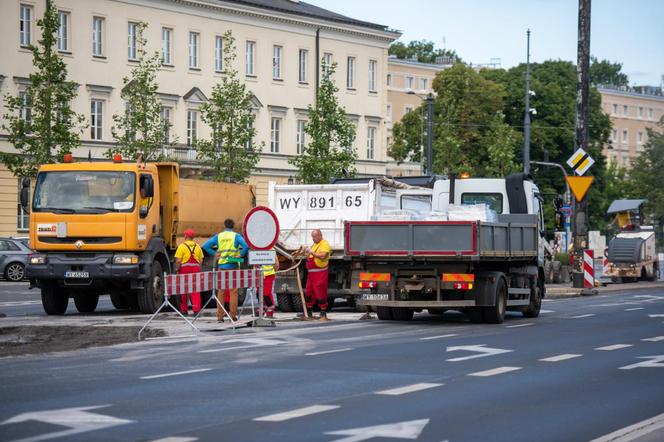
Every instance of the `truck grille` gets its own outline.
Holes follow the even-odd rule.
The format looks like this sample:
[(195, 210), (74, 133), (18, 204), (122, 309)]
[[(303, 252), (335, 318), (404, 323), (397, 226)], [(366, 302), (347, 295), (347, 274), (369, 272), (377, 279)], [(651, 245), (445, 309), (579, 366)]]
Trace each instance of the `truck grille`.
[(122, 237), (116, 236), (111, 236), (107, 237), (88, 237), (68, 238), (46, 237), (40, 238), (39, 241), (48, 244), (73, 244), (77, 241), (80, 240), (87, 244), (110, 244), (117, 243), (122, 241)]

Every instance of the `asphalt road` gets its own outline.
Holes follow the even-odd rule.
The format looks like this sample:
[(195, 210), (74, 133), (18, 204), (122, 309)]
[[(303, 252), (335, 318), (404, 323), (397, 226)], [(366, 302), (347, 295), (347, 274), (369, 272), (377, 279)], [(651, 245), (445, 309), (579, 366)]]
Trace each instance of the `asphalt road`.
[[(645, 430), (664, 425), (664, 289), (656, 289), (547, 301), (540, 319), (527, 319), (512, 313), (503, 325), (471, 324), (457, 313), (438, 317), (421, 314), (410, 323), (334, 320), (327, 323), (283, 323), (273, 329), (245, 329), (234, 335), (220, 334), (192, 340), (161, 340), (47, 355), (0, 359), (3, 380), (0, 389), (0, 441), (19, 440), (139, 440), (179, 442), (199, 440), (230, 441), (360, 441), (364, 440), (477, 441), (589, 441), (651, 418)], [(639, 441), (662, 440), (662, 431), (643, 435)]]

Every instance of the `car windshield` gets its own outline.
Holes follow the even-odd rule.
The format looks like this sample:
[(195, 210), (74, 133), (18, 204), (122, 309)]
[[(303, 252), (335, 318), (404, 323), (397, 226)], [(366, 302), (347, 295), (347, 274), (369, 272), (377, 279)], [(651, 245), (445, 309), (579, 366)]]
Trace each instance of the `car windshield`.
[(96, 171), (64, 171), (62, 172), (42, 172), (38, 174), (33, 201), (33, 211), (38, 212), (48, 211), (58, 213), (86, 213), (129, 212), (133, 211), (135, 202), (136, 184), (136, 177), (134, 173), (130, 172)]

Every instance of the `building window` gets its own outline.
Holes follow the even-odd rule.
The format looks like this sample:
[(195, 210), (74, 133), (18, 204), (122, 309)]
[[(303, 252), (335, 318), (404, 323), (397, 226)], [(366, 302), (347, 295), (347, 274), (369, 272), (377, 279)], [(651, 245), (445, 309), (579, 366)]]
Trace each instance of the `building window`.
[(637, 143), (639, 144), (643, 144), (643, 132), (641, 131), (640, 130), (637, 134)]
[(648, 111), (648, 118), (649, 120), (653, 120), (653, 108), (649, 108)]
[(160, 118), (162, 129), (162, 143), (166, 145), (170, 143), (170, 137), (171, 117), (172, 113), (170, 107), (162, 107), (160, 114)]
[(103, 101), (99, 100), (91, 100), (90, 128), (91, 130), (90, 135), (92, 140), (101, 140), (103, 136)]
[(333, 61), (333, 55), (330, 53), (324, 53), (323, 58), (323, 69), (322, 69), (324, 77), (327, 77), (329, 70), (332, 65)]
[(253, 76), (255, 75), (255, 69), (254, 71), (255, 61), (255, 51), (256, 43), (252, 41), (246, 41), (246, 75)]
[(21, 4), (20, 7), (20, 46), (27, 46), (31, 44), (31, 36), (32, 14), (33, 11), (32, 6)]
[(369, 76), (368, 81), (369, 91), (371, 92), (375, 92), (376, 90), (376, 84), (377, 66), (377, 62), (374, 60), (370, 60), (369, 63), (369, 70), (368, 74)]
[(193, 32), (189, 32), (189, 69), (198, 69), (199, 65), (199, 59), (198, 55), (199, 45), (199, 33)]
[(22, 183), (23, 179), (19, 177), (18, 181), (17, 218), (17, 230), (21, 231), (25, 231), (29, 230), (29, 212), (23, 210), (20, 200), (21, 191), (22, 187)]
[(223, 36), (215, 36), (215, 72), (223, 72), (223, 67), (224, 69), (223, 62)]
[(173, 31), (171, 28), (167, 28), (163, 27), (162, 30), (162, 63), (165, 65), (172, 65), (172, 39)]
[(613, 141), (617, 141), (617, 131), (616, 129), (612, 129), (611, 136), (611, 140)]
[(99, 57), (103, 56), (103, 35), (104, 19), (100, 17), (93, 17), (92, 42), (92, 54)]
[(19, 97), (21, 101), (20, 118), (27, 123), (31, 123), (32, 117), (32, 101), (30, 95), (24, 91), (19, 91)]
[(282, 47), (277, 45), (276, 44), (273, 48), (272, 67), (272, 71), (273, 79), (281, 79), (282, 54)]
[(623, 115), (626, 116), (628, 115), (628, 107), (627, 105), (623, 105)]
[(187, 110), (187, 146), (191, 146), (195, 145), (197, 138), (197, 122), (198, 112), (195, 110)]
[(281, 118), (272, 117), (271, 122), (271, 127), (270, 148), (270, 152), (276, 153), (279, 152), (280, 142), (280, 138)]
[(425, 78), (421, 78), (420, 81), (420, 89), (422, 90), (426, 90), (427, 88), (427, 79)]
[(406, 77), (405, 85), (406, 89), (413, 89), (413, 84), (414, 80), (413, 77), (407, 76), (409, 77)]
[(296, 149), (296, 153), (299, 155), (304, 153), (306, 140), (306, 134), (305, 130), (306, 122), (305, 120), (297, 120), (297, 126)]
[(387, 74), (387, 85), (388, 87), (392, 85), (392, 76), (391, 74)]
[(374, 159), (375, 148), (376, 128), (374, 127), (368, 127), (367, 132), (367, 159)]
[(387, 105), (386, 112), (387, 117), (388, 121), (391, 121), (392, 119), (392, 105), (388, 103)]
[(350, 89), (354, 89), (355, 87), (354, 83), (355, 71), (355, 61), (356, 61), (355, 57), (348, 57), (347, 60), (347, 88)]
[(613, 115), (617, 115), (618, 111), (618, 105), (616, 104), (612, 104), (612, 113)]
[(644, 108), (640, 106), (639, 108), (638, 106), (638, 116), (641, 120), (643, 118), (644, 114)]
[(59, 21), (59, 25), (57, 37), (57, 46), (59, 51), (64, 52), (69, 52), (69, 38), (70, 16), (69, 12), (59, 11), (58, 13)]
[(406, 105), (404, 111), (405, 109), (405, 114), (407, 114), (413, 111), (413, 107), (409, 105)]
[(251, 134), (249, 138), (247, 140), (245, 144), (245, 149), (251, 149), (253, 145), (253, 138), (254, 134), (253, 130), (254, 126), (254, 118), (250, 118), (247, 123), (247, 127)]
[(307, 83), (308, 51), (303, 49), (299, 49), (299, 67), (298, 71), (299, 71), (298, 79), (299, 83)]
[(128, 60), (137, 60), (137, 32), (138, 24), (133, 22), (128, 22)]
[(625, 144), (628, 142), (628, 131), (625, 129), (623, 129), (622, 134), (622, 143)]

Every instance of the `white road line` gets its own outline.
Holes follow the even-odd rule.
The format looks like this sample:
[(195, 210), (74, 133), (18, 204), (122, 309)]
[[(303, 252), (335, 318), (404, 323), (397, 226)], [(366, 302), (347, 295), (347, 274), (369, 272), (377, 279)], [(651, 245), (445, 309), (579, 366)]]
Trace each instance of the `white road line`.
[(328, 354), (342, 352), (353, 350), (352, 348), (342, 348), (340, 349), (331, 350), (325, 351), (308, 353), (304, 354), (307, 356), (314, 356)]
[(197, 369), (177, 372), (167, 373), (140, 377), (140, 379), (145, 380), (161, 378), (181, 375), (188, 374), (204, 372), (212, 370), (211, 368), (204, 368), (202, 369)]
[(642, 310), (645, 308), (643, 307), (636, 307), (634, 308), (630, 308), (624, 310), (626, 311), (633, 311)]
[(654, 337), (641, 339), (641, 341), (656, 342), (658, 342), (664, 340), (664, 336), (658, 336)]
[(446, 335), (442, 335), (425, 337), (420, 338), (420, 340), (427, 340), (440, 339), (444, 338), (457, 336), (457, 334), (444, 334)]
[(595, 350), (606, 351), (611, 351), (626, 348), (634, 346), (631, 344), (616, 344), (612, 345), (595, 348)]
[(33, 301), (10, 301), (0, 302), (0, 307), (11, 307), (24, 306), (41, 304), (41, 301), (37, 300)]
[(590, 442), (626, 442), (635, 440), (654, 431), (664, 428), (664, 413), (651, 418), (634, 424), (593, 440)]
[(558, 355), (541, 359), (539, 359), (539, 361), (548, 362), (557, 362), (571, 359), (583, 356), (580, 354), (560, 354), (562, 355)]
[(198, 440), (198, 438), (194, 437), (167, 437), (161, 439), (150, 441), (153, 442), (193, 442)]
[(525, 327), (535, 325), (534, 323), (523, 323), (525, 324), (520, 324), (505, 326), (505, 328), (514, 328)]
[(427, 389), (443, 386), (445, 384), (439, 383), (417, 383), (411, 385), (385, 390), (375, 392), (374, 394), (381, 395), (389, 395), (396, 396)]
[(649, 314), (648, 316), (651, 318), (664, 318), (664, 314)]
[(505, 367), (500, 367), (493, 369), (472, 373), (468, 374), (468, 376), (487, 377), (497, 375), (522, 369), (522, 367), (517, 367), (503, 366)]
[(289, 411), (256, 418), (252, 419), (255, 421), (276, 422), (280, 422), (292, 419), (328, 411), (340, 408), (340, 406), (334, 405), (314, 405), (312, 406), (306, 407)]
[(573, 319), (577, 319), (591, 317), (595, 316), (595, 314), (581, 314), (583, 315), (572, 316), (569, 318)]
[(542, 309), (540, 310), (540, 314), (545, 313), (555, 313), (555, 311), (550, 310), (546, 310)]

